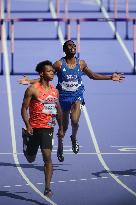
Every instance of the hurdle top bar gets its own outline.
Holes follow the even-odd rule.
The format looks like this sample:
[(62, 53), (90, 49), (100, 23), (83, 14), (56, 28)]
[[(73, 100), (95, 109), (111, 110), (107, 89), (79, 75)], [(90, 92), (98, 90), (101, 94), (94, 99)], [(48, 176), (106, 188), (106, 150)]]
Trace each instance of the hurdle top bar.
[(8, 22), (47, 22), (45, 21), (50, 22), (65, 22), (70, 21), (85, 22), (105, 22), (109, 21), (116, 22), (121, 22), (132, 21), (136, 21), (136, 18), (14, 18), (8, 19), (8, 18), (6, 19), (0, 19), (1, 21)]

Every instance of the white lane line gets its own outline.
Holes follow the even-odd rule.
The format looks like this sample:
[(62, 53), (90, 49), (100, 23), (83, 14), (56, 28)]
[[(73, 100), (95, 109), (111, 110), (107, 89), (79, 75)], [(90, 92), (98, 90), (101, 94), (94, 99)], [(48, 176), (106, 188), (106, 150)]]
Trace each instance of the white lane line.
[[(125, 53), (129, 61), (133, 68), (134, 65), (134, 62), (132, 57), (129, 52), (122, 39), (118, 32), (115, 32), (115, 29), (114, 23), (109, 21), (110, 22), (107, 22), (110, 26), (113, 32), (114, 33), (115, 33), (118, 41)], [(107, 12), (104, 6), (103, 7), (100, 0), (96, 0), (97, 4), (101, 7), (102, 12), (105, 18), (110, 18), (110, 17)]]
[[(17, 153), (16, 144), (16, 142), (15, 130), (14, 123), (13, 109), (12, 100), (11, 87), (10, 76), (10, 70), (8, 56), (7, 44), (6, 35), (7, 37), (5, 25), (4, 23), (3, 35), (2, 46), (3, 44), (4, 56), (5, 69), (6, 87), (7, 91), (8, 105), (9, 113), (10, 125), (12, 141), (13, 156), (15, 163), (15, 164), (19, 165), (20, 164), (16, 153)], [(54, 205), (56, 205), (56, 203), (52, 201), (52, 200), (47, 197), (43, 195), (43, 193), (38, 190), (25, 174), (22, 169), (21, 166), (17, 166), (17, 168), (19, 172), (24, 179), (35, 192), (40, 195), (40, 196), (51, 204)], [(4, 19), (4, 9), (3, 0), (2, 3), (2, 16)]]
[(76, 182), (78, 180), (72, 179), (68, 181), (72, 182)]
[(67, 181), (61, 181), (63, 180), (59, 181), (57, 182), (59, 183), (65, 183)]
[[(136, 153), (136, 152), (131, 151), (133, 152), (127, 151), (129, 152), (104, 152), (106, 153), (102, 152), (99, 154), (106, 155), (135, 155)], [(77, 154), (80, 155), (97, 155), (97, 153), (95, 152), (84, 152), (86, 153), (82, 152)], [(13, 153), (0, 153), (0, 155), (13, 155)], [(65, 153), (65, 155), (76, 155), (72, 152), (73, 153), (69, 152), (71, 153)], [(14, 153), (17, 155), (25, 155), (22, 153)], [(54, 155), (56, 155), (56, 153), (51, 153)], [(38, 155), (41, 155), (41, 153), (38, 153)]]
[(87, 179), (80, 179), (80, 181), (87, 181)]
[[(71, 145), (64, 145), (63, 148), (67, 148), (70, 147), (71, 149)], [(58, 146), (56, 145), (52, 146), (58, 148)], [(80, 148), (84, 146), (80, 145)]]
[[(87, 124), (88, 128), (90, 132), (90, 135), (92, 139), (94, 145), (98, 158), (105, 170), (110, 171), (111, 171), (110, 169), (105, 162), (102, 156), (96, 139), (92, 125), (92, 124), (89, 117), (86, 106), (83, 107), (83, 111)], [(135, 196), (136, 196), (136, 192), (135, 192), (125, 185), (122, 181), (117, 178), (119, 177), (115, 177), (117, 176), (111, 173), (108, 174), (118, 183), (128, 191)], [(53, 18), (56, 18), (56, 15), (54, 7), (51, 1), (50, 0), (50, 5), (49, 3), (51, 13)], [(125, 51), (126, 54), (127, 52), (127, 55), (133, 67), (133, 60), (129, 53), (124, 44), (122, 44), (122, 46)], [(61, 30), (60, 28), (58, 35), (59, 38), (62, 45), (64, 44), (64, 39), (63, 35), (61, 31)], [(99, 6), (101, 6), (100, 2), (99, 0), (95, 0), (97, 1)], [(119, 39), (120, 41), (119, 35), (117, 35), (117, 39)], [(120, 42), (122, 42), (121, 40)]]
[(107, 179), (109, 177), (101, 177), (101, 179)]
[[(73, 152), (72, 149), (72, 148), (66, 150), (65, 148), (63, 151), (64, 152)], [(52, 150), (52, 152), (57, 152), (57, 150)]]
[(135, 148), (136, 148), (136, 146), (132, 146), (124, 145), (125, 146), (121, 145), (122, 146), (118, 145), (115, 145), (110, 147), (116, 147), (114, 148), (119, 147), (123, 147), (121, 148), (125, 147), (132, 148), (130, 147)]
[(13, 185), (16, 187), (22, 187), (24, 185)]
[[(76, 182), (84, 181), (97, 180), (106, 179), (110, 179), (110, 177), (104, 176), (102, 177), (93, 177), (89, 179), (88, 177), (88, 179), (86, 178), (77, 179), (76, 181), (76, 179), (72, 179), (67, 181), (65, 180), (61, 180), (54, 182), (52, 180), (51, 184), (57, 183), (61, 183)], [(5, 185), (2, 187), (6, 188), (10, 188), (14, 186), (17, 187), (23, 187), (24, 185)], [(120, 175), (121, 178), (122, 177), (128, 177), (131, 175)], [(42, 185), (45, 183), (39, 182), (35, 183), (38, 185)], [(26, 185), (24, 186), (29, 186), (29, 184), (24, 184)], [(119, 177), (119, 176), (115, 176), (118, 177)]]
[(93, 129), (92, 124), (89, 117), (86, 106), (85, 105), (83, 109), (85, 117), (88, 127), (90, 134), (91, 137), (97, 154), (97, 156), (100, 162), (106, 171), (108, 171), (110, 176), (119, 184), (129, 192), (135, 196), (136, 196), (136, 192), (135, 192), (131, 189), (125, 184), (120, 180), (119, 180), (117, 176), (110, 172), (112, 171), (110, 169), (104, 160), (100, 151), (99, 145), (98, 145), (95, 134)]
[[(134, 62), (132, 57), (129, 52), (122, 39), (118, 32), (116, 32), (116, 36), (118, 41), (125, 53), (129, 61), (133, 68), (134, 65)], [(110, 17), (107, 12), (104, 6), (101, 5), (101, 1), (100, 0), (96, 0), (96, 1), (101, 8), (103, 14), (105, 18), (109, 18)], [(131, 193), (135, 196), (136, 196), (136, 192), (131, 189), (120, 181), (121, 180), (116, 180), (116, 177), (115, 180), (125, 188)], [(113, 32), (115, 33), (115, 27), (113, 23), (114, 22), (108, 22), (108, 23), (110, 26)], [(111, 174), (110, 175), (113, 177)]]
[(122, 176), (128, 177), (131, 175), (124, 175)]
[(92, 6), (96, 6), (97, 5), (95, 0), (84, 0), (79, 3), (84, 4), (86, 4), (84, 5), (88, 4)]
[[(135, 155), (136, 153), (136, 152), (127, 152), (129, 153), (125, 152), (113, 153), (104, 153), (100, 152), (99, 154), (104, 155)], [(96, 155), (99, 153), (91, 153), (87, 152), (89, 153), (78, 153), (77, 155)], [(74, 153), (65, 153), (65, 155), (76, 155)], [(55, 154), (54, 152), (53, 154)]]

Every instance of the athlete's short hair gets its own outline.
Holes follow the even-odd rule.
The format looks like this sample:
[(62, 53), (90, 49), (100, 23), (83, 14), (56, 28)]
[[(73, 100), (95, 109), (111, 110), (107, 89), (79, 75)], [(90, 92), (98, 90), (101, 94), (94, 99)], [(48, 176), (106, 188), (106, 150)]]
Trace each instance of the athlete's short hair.
[(65, 43), (63, 45), (63, 51), (65, 51), (66, 47), (68, 42), (71, 42), (75, 44), (74, 41), (70, 40), (69, 40), (65, 41)]
[(48, 60), (44, 60), (46, 61), (39, 62), (36, 67), (35, 70), (35, 71), (39, 73), (43, 71), (43, 68), (45, 68), (45, 66), (49, 66), (47, 65), (52, 66), (53, 66), (52, 62)]

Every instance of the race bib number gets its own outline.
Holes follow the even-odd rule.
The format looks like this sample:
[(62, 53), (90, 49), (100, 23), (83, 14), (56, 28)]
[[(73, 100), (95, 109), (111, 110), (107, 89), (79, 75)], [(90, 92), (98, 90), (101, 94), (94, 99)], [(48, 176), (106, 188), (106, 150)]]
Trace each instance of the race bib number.
[(57, 112), (56, 108), (56, 104), (52, 103), (47, 103), (49, 104), (44, 104), (44, 106), (43, 113), (47, 114), (51, 114), (56, 115)]
[(71, 81), (69, 82), (63, 81), (61, 85), (63, 90), (70, 91), (74, 91), (78, 90), (78, 88), (80, 85), (79, 86), (78, 81)]

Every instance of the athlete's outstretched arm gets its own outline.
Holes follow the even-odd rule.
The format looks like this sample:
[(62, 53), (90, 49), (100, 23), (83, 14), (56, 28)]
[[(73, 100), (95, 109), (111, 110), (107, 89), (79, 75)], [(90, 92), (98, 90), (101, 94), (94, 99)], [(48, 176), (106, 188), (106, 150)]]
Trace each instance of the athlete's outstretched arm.
[(28, 113), (27, 112), (30, 102), (32, 95), (32, 90), (30, 86), (29, 88), (27, 88), (25, 92), (23, 101), (21, 109), (21, 115), (24, 122), (26, 126), (27, 132), (30, 134), (32, 134), (32, 129), (29, 123)]
[(81, 69), (90, 79), (97, 80), (108, 80), (119, 81), (119, 82), (123, 80), (125, 77), (124, 78), (123, 74), (119, 73), (120, 74), (114, 73), (111, 75), (98, 74), (94, 72), (90, 69), (88, 67), (84, 60), (83, 60), (81, 61), (80, 62)]
[(19, 84), (26, 85), (33, 84), (41, 80), (39, 79), (41, 78), (33, 79), (29, 79), (29, 77), (27, 76), (22, 76), (24, 77), (18, 80)]

